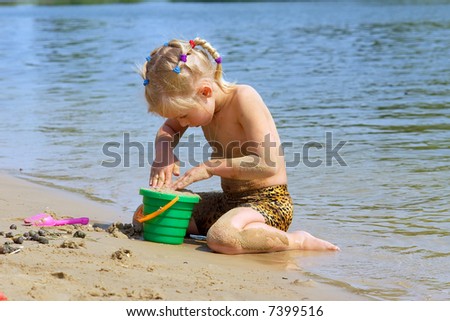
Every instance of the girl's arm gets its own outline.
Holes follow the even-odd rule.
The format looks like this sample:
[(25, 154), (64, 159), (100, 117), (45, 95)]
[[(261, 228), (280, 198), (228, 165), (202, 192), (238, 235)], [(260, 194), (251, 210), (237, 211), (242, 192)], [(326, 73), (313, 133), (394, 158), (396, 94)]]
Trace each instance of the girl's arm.
[(172, 150), (176, 147), (180, 138), (184, 133), (188, 127), (182, 127), (176, 119), (167, 119), (157, 132), (155, 140), (155, 158), (152, 164), (149, 181), (149, 185), (153, 187), (161, 187), (164, 185), (170, 185), (171, 181), (172, 175), (179, 176), (179, 167), (177, 164), (178, 161)]

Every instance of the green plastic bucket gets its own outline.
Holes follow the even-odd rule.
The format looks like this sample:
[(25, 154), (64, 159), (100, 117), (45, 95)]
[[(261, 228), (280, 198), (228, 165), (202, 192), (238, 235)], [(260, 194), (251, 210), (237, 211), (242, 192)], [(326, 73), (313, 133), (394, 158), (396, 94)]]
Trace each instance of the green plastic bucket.
[[(195, 194), (169, 193), (163, 192), (153, 189), (141, 188), (140, 193), (143, 197), (143, 216), (152, 215), (158, 215), (148, 221), (143, 222), (143, 234), (144, 240), (161, 243), (172, 244), (182, 244), (187, 230), (194, 206), (200, 201), (200, 197)], [(165, 207), (169, 207), (159, 214), (158, 213)]]

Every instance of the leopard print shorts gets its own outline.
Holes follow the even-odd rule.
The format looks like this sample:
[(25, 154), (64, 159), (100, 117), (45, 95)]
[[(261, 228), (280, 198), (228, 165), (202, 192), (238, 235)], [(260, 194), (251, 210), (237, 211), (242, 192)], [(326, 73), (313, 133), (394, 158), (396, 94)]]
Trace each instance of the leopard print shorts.
[(275, 185), (254, 190), (236, 193), (214, 192), (200, 192), (201, 201), (195, 207), (193, 213), (194, 220), (201, 235), (205, 235), (211, 226), (224, 214), (230, 210), (237, 207), (250, 207), (263, 215), (266, 224), (274, 227), (283, 231), (287, 231), (292, 221), (293, 215), (293, 202), (286, 185)]

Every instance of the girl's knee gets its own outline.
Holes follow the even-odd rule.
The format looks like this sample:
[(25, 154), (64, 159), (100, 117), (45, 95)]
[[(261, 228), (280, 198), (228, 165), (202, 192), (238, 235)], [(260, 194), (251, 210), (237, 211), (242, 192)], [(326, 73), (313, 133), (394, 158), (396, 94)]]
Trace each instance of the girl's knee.
[(234, 228), (230, 227), (225, 227), (215, 224), (208, 230), (206, 241), (209, 248), (214, 251), (219, 253), (228, 254), (237, 254), (241, 253), (241, 246), (239, 240), (239, 235), (238, 231)]
[(250, 208), (234, 208), (225, 214), (213, 225), (212, 225), (207, 234), (207, 244), (210, 249), (217, 252), (227, 254), (238, 254), (248, 252), (245, 248), (250, 242), (247, 240), (248, 236), (252, 237), (255, 235), (248, 235), (245, 228), (253, 224), (264, 224), (264, 219), (261, 214)]

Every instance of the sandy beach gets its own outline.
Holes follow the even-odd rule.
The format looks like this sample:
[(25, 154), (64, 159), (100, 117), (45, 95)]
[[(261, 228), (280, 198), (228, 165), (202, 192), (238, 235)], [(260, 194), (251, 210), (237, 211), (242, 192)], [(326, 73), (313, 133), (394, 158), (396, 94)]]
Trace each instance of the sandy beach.
[[(10, 301), (47, 300), (137, 300), (270, 300), (365, 300), (369, 299), (343, 289), (313, 280), (296, 265), (293, 259), (308, 255), (340, 255), (296, 251), (267, 254), (230, 256), (212, 253), (203, 241), (188, 239), (181, 245), (171, 245), (148, 242), (137, 236), (128, 236), (121, 232), (127, 232), (114, 218), (123, 218), (121, 223), (130, 223), (132, 213), (122, 213), (113, 207), (86, 199), (78, 195), (33, 183), (5, 174), (0, 174), (0, 235), (0, 244), (10, 241), (15, 253), (0, 254), (0, 268), (2, 272), (0, 290)], [(23, 219), (44, 211), (55, 213), (58, 218), (88, 216), (91, 224), (83, 226), (44, 227), (48, 245), (32, 240), (26, 240), (21, 244), (14, 244), (7, 233), (17, 236), (32, 231), (38, 232), (40, 228), (23, 225)], [(76, 231), (84, 232), (85, 238), (73, 237)], [(14, 223), (18, 229), (10, 229)]]

